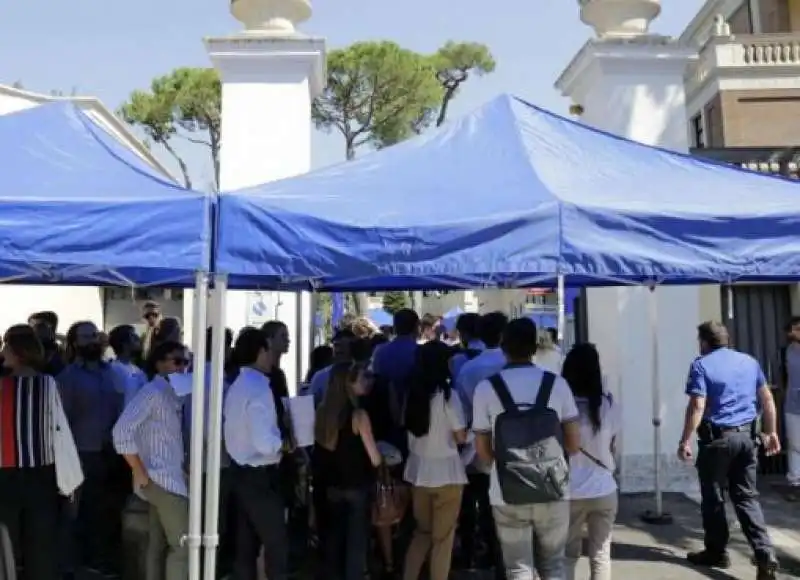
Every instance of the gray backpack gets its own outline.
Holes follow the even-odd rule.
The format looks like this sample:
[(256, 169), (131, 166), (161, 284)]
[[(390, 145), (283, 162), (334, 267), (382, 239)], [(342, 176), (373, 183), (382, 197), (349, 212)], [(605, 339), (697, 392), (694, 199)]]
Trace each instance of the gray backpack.
[(501, 374), (493, 375), (489, 380), (504, 409), (494, 423), (494, 444), (495, 460), (499, 483), (504, 502), (509, 505), (523, 505), (548, 503), (565, 499), (569, 486), (569, 466), (563, 444), (563, 431), (559, 415), (548, 406), (556, 376), (550, 372), (545, 372), (534, 405), (515, 403)]

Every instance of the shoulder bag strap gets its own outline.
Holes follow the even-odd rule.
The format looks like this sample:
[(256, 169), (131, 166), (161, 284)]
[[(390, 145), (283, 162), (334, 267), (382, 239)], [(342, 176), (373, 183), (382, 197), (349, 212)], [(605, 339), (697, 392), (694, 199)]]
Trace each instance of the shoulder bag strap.
[(503, 407), (506, 412), (516, 409), (517, 406), (509, 391), (506, 383), (501, 374), (497, 374), (493, 375), (488, 379), (499, 399)]
[(605, 470), (611, 472), (612, 470), (600, 460), (598, 458), (591, 454), (582, 447), (581, 446), (580, 452), (586, 457), (594, 463)]
[(556, 376), (551, 372), (545, 371), (543, 375), (534, 406), (539, 410), (547, 408), (554, 385)]

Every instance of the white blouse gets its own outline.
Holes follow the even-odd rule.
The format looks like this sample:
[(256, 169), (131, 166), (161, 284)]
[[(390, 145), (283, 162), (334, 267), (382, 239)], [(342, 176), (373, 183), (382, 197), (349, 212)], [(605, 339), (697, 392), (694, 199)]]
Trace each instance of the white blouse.
[(452, 432), (465, 429), (465, 419), (463, 406), (457, 392), (452, 392), (449, 401), (445, 399), (444, 393), (440, 391), (431, 400), (430, 427), (427, 435), (419, 438), (409, 434), (409, 454), (404, 473), (404, 479), (416, 487), (440, 487), (446, 485), (465, 485), (467, 480), (464, 466), (459, 454)]

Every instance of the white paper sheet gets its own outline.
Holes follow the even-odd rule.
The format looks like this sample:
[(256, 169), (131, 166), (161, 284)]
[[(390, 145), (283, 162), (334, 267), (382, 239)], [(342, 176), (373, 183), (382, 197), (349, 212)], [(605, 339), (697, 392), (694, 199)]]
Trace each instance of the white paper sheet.
[(304, 395), (288, 398), (284, 398), (284, 407), (289, 411), (292, 422), (294, 436), (298, 447), (307, 447), (314, 444), (314, 431), (315, 415), (314, 398), (310, 395)]

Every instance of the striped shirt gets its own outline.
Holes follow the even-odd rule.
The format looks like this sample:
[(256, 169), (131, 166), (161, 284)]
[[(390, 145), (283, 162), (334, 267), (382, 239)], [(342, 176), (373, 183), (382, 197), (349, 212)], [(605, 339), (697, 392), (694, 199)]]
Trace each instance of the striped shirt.
[(182, 402), (165, 377), (157, 376), (139, 391), (125, 408), (113, 429), (114, 445), (118, 453), (125, 455), (138, 455), (144, 465), (149, 478), (157, 485), (169, 492), (183, 496), (189, 496), (184, 466), (185, 459), (182, 432)]
[(36, 375), (34, 376), (11, 376), (0, 378), (0, 468), (27, 468), (53, 465), (55, 461), (52, 415), (50, 407), (50, 389), (57, 388), (54, 379), (48, 375)]

